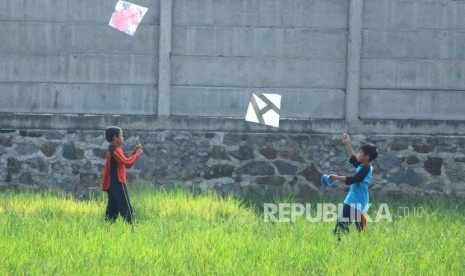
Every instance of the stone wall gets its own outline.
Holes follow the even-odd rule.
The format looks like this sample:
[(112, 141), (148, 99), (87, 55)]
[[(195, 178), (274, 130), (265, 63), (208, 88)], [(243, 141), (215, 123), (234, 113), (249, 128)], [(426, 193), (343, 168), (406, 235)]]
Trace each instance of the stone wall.
[[(138, 141), (144, 144), (145, 152), (134, 167), (127, 172), (131, 184), (147, 182), (162, 186), (183, 185), (198, 190), (214, 189), (221, 194), (232, 194), (243, 197), (273, 193), (286, 194), (304, 197), (329, 189), (320, 185), (321, 173), (351, 174), (354, 170), (348, 163), (344, 146), (337, 134), (254, 133), (248, 134), (230, 132), (184, 131), (126, 131), (124, 149), (127, 153)], [(12, 130), (2, 129), (0, 135), (0, 185), (4, 187), (31, 187), (37, 189), (63, 190), (77, 195), (100, 190), (101, 172), (103, 167), (107, 144), (102, 131), (36, 130)], [(355, 148), (367, 141), (377, 143), (381, 154), (374, 163), (374, 177), (371, 187), (372, 193), (418, 195), (441, 195), (465, 197), (465, 136), (421, 136), (353, 135), (352, 140)]]

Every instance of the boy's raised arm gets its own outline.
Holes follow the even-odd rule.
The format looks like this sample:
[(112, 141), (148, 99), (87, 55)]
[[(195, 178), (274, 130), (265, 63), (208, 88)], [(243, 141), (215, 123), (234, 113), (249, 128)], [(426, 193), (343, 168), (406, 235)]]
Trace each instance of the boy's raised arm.
[(113, 156), (118, 163), (125, 166), (127, 168), (129, 168), (133, 166), (138, 158), (140, 153), (135, 152), (137, 153), (135, 154), (130, 156), (129, 158), (125, 156), (123, 152), (120, 147), (119, 147), (115, 149), (113, 153)]
[(346, 133), (343, 132), (341, 135), (342, 140), (345, 145), (347, 152), (348, 152), (349, 158), (353, 156), (355, 156), (355, 152), (352, 146), (350, 136)]
[(136, 154), (140, 154), (139, 155), (143, 152), (143, 148), (141, 144), (137, 144), (133, 150), (131, 154), (131, 156)]

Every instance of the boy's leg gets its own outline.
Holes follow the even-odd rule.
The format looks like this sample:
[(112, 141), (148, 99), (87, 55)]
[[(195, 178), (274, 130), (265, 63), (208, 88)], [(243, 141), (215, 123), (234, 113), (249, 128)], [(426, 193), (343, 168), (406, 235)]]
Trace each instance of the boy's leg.
[(339, 217), (334, 230), (333, 232), (338, 238), (338, 240), (341, 240), (342, 236), (343, 235), (349, 232), (349, 226), (351, 221), (351, 217), (350, 212), (351, 212), (351, 208), (348, 204), (344, 204), (343, 208), (342, 213)]
[(366, 227), (366, 218), (363, 213), (357, 210), (358, 212), (356, 218), (358, 219), (355, 222), (356, 227), (359, 232), (364, 231), (365, 231)]
[(117, 204), (119, 212), (121, 215), (127, 222), (131, 224), (133, 220), (132, 213), (132, 208), (130, 204), (129, 199), (125, 185), (121, 183), (116, 183), (115, 186), (114, 194)]
[(113, 194), (110, 189), (107, 193), (108, 197), (108, 201), (105, 216), (105, 220), (111, 223), (112, 223), (117, 219), (118, 215), (118, 205), (115, 198), (114, 198)]
[(130, 203), (129, 197), (126, 185), (122, 185), (123, 193), (125, 197), (125, 204), (122, 210), (122, 215), (126, 220), (128, 223), (132, 223), (134, 218), (133, 215), (133, 209), (131, 204)]

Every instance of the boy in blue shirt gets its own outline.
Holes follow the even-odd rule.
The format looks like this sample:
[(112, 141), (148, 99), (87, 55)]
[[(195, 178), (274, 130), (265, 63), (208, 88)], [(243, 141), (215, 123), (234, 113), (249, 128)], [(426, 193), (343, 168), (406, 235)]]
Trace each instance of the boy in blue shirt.
[(342, 140), (345, 145), (350, 158), (349, 161), (356, 169), (355, 174), (351, 176), (341, 176), (333, 174), (329, 177), (334, 181), (339, 182), (343, 182), (347, 185), (350, 185), (350, 189), (344, 201), (342, 213), (338, 219), (334, 232), (338, 236), (338, 240), (342, 239), (342, 234), (348, 233), (350, 223), (354, 222), (359, 232), (366, 229), (366, 219), (364, 215), (368, 209), (369, 199), (368, 187), (371, 181), (373, 169), (370, 163), (377, 157), (378, 153), (377, 147), (372, 144), (364, 144), (359, 150), (358, 154), (356, 155), (351, 143), (349, 135), (345, 133), (341, 133)]

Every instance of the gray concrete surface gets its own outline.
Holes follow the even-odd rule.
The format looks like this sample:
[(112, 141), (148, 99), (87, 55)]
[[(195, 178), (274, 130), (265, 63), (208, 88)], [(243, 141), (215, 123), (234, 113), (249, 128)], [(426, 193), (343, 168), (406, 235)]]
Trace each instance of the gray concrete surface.
[(0, 36), (4, 38), (0, 46), (0, 112), (72, 113), (77, 114), (157, 114), (157, 102), (159, 39), (159, 1), (142, 0), (137, 2), (150, 8), (135, 36), (131, 37), (108, 26), (116, 1), (93, 1), (14, 0), (2, 2), (0, 13)]
[(464, 136), (465, 121), (451, 120), (362, 120), (355, 122), (348, 122), (342, 119), (288, 119), (280, 122), (280, 127), (276, 128), (253, 123), (249, 123), (241, 119), (226, 117), (220, 119), (216, 117), (170, 116), (155, 116), (135, 115), (131, 116), (109, 115), (88, 115), (64, 114), (11, 113), (0, 116), (1, 133), (14, 129), (29, 130), (48, 130), (52, 129), (73, 131), (78, 130), (96, 130), (101, 131), (110, 125), (116, 125), (128, 130), (154, 131), (173, 130), (208, 132), (214, 132), (219, 131), (241, 133), (266, 133), (270, 135), (282, 133), (327, 134), (333, 134), (338, 135), (343, 131), (353, 134), (361, 133), (373, 136), (373, 140), (377, 141), (377, 135), (395, 135), (402, 139), (402, 137), (432, 135)]
[(158, 101), (158, 116), (169, 116), (171, 112), (171, 60), (172, 38), (172, 0), (161, 0), (160, 11), (161, 16), (160, 21), (160, 34), (159, 41), (160, 49), (159, 56)]
[(360, 113), (361, 119), (405, 119), (428, 120), (465, 120), (465, 109), (461, 105), (465, 100), (465, 19), (463, 15), (465, 11), (465, 1), (408, 1), (374, 0), (365, 2), (364, 10)]
[(347, 76), (346, 89), (345, 112), (345, 117), (347, 121), (357, 121), (359, 118), (360, 85), (361, 57), (362, 47), (363, 7), (364, 0), (353, 0), (350, 2), (349, 23), (348, 52), (347, 59)]
[[(167, 0), (160, 1), (140, 0), (133, 2), (150, 8), (134, 38), (108, 27), (108, 22), (116, 1), (94, 1), (12, 0), (4, 2), (0, 14), (0, 35), (5, 38), (0, 45), (0, 113), (20, 112), (45, 113), (187, 116), (194, 117), (243, 118), (252, 92), (270, 92), (283, 94), (282, 113), (284, 118), (303, 120), (410, 120), (437, 121), (440, 129), (441, 120), (465, 121), (465, 109), (461, 105), (465, 98), (465, 1), (383, 0)], [(348, 48), (354, 43), (349, 32), (362, 42), (355, 48)]]

